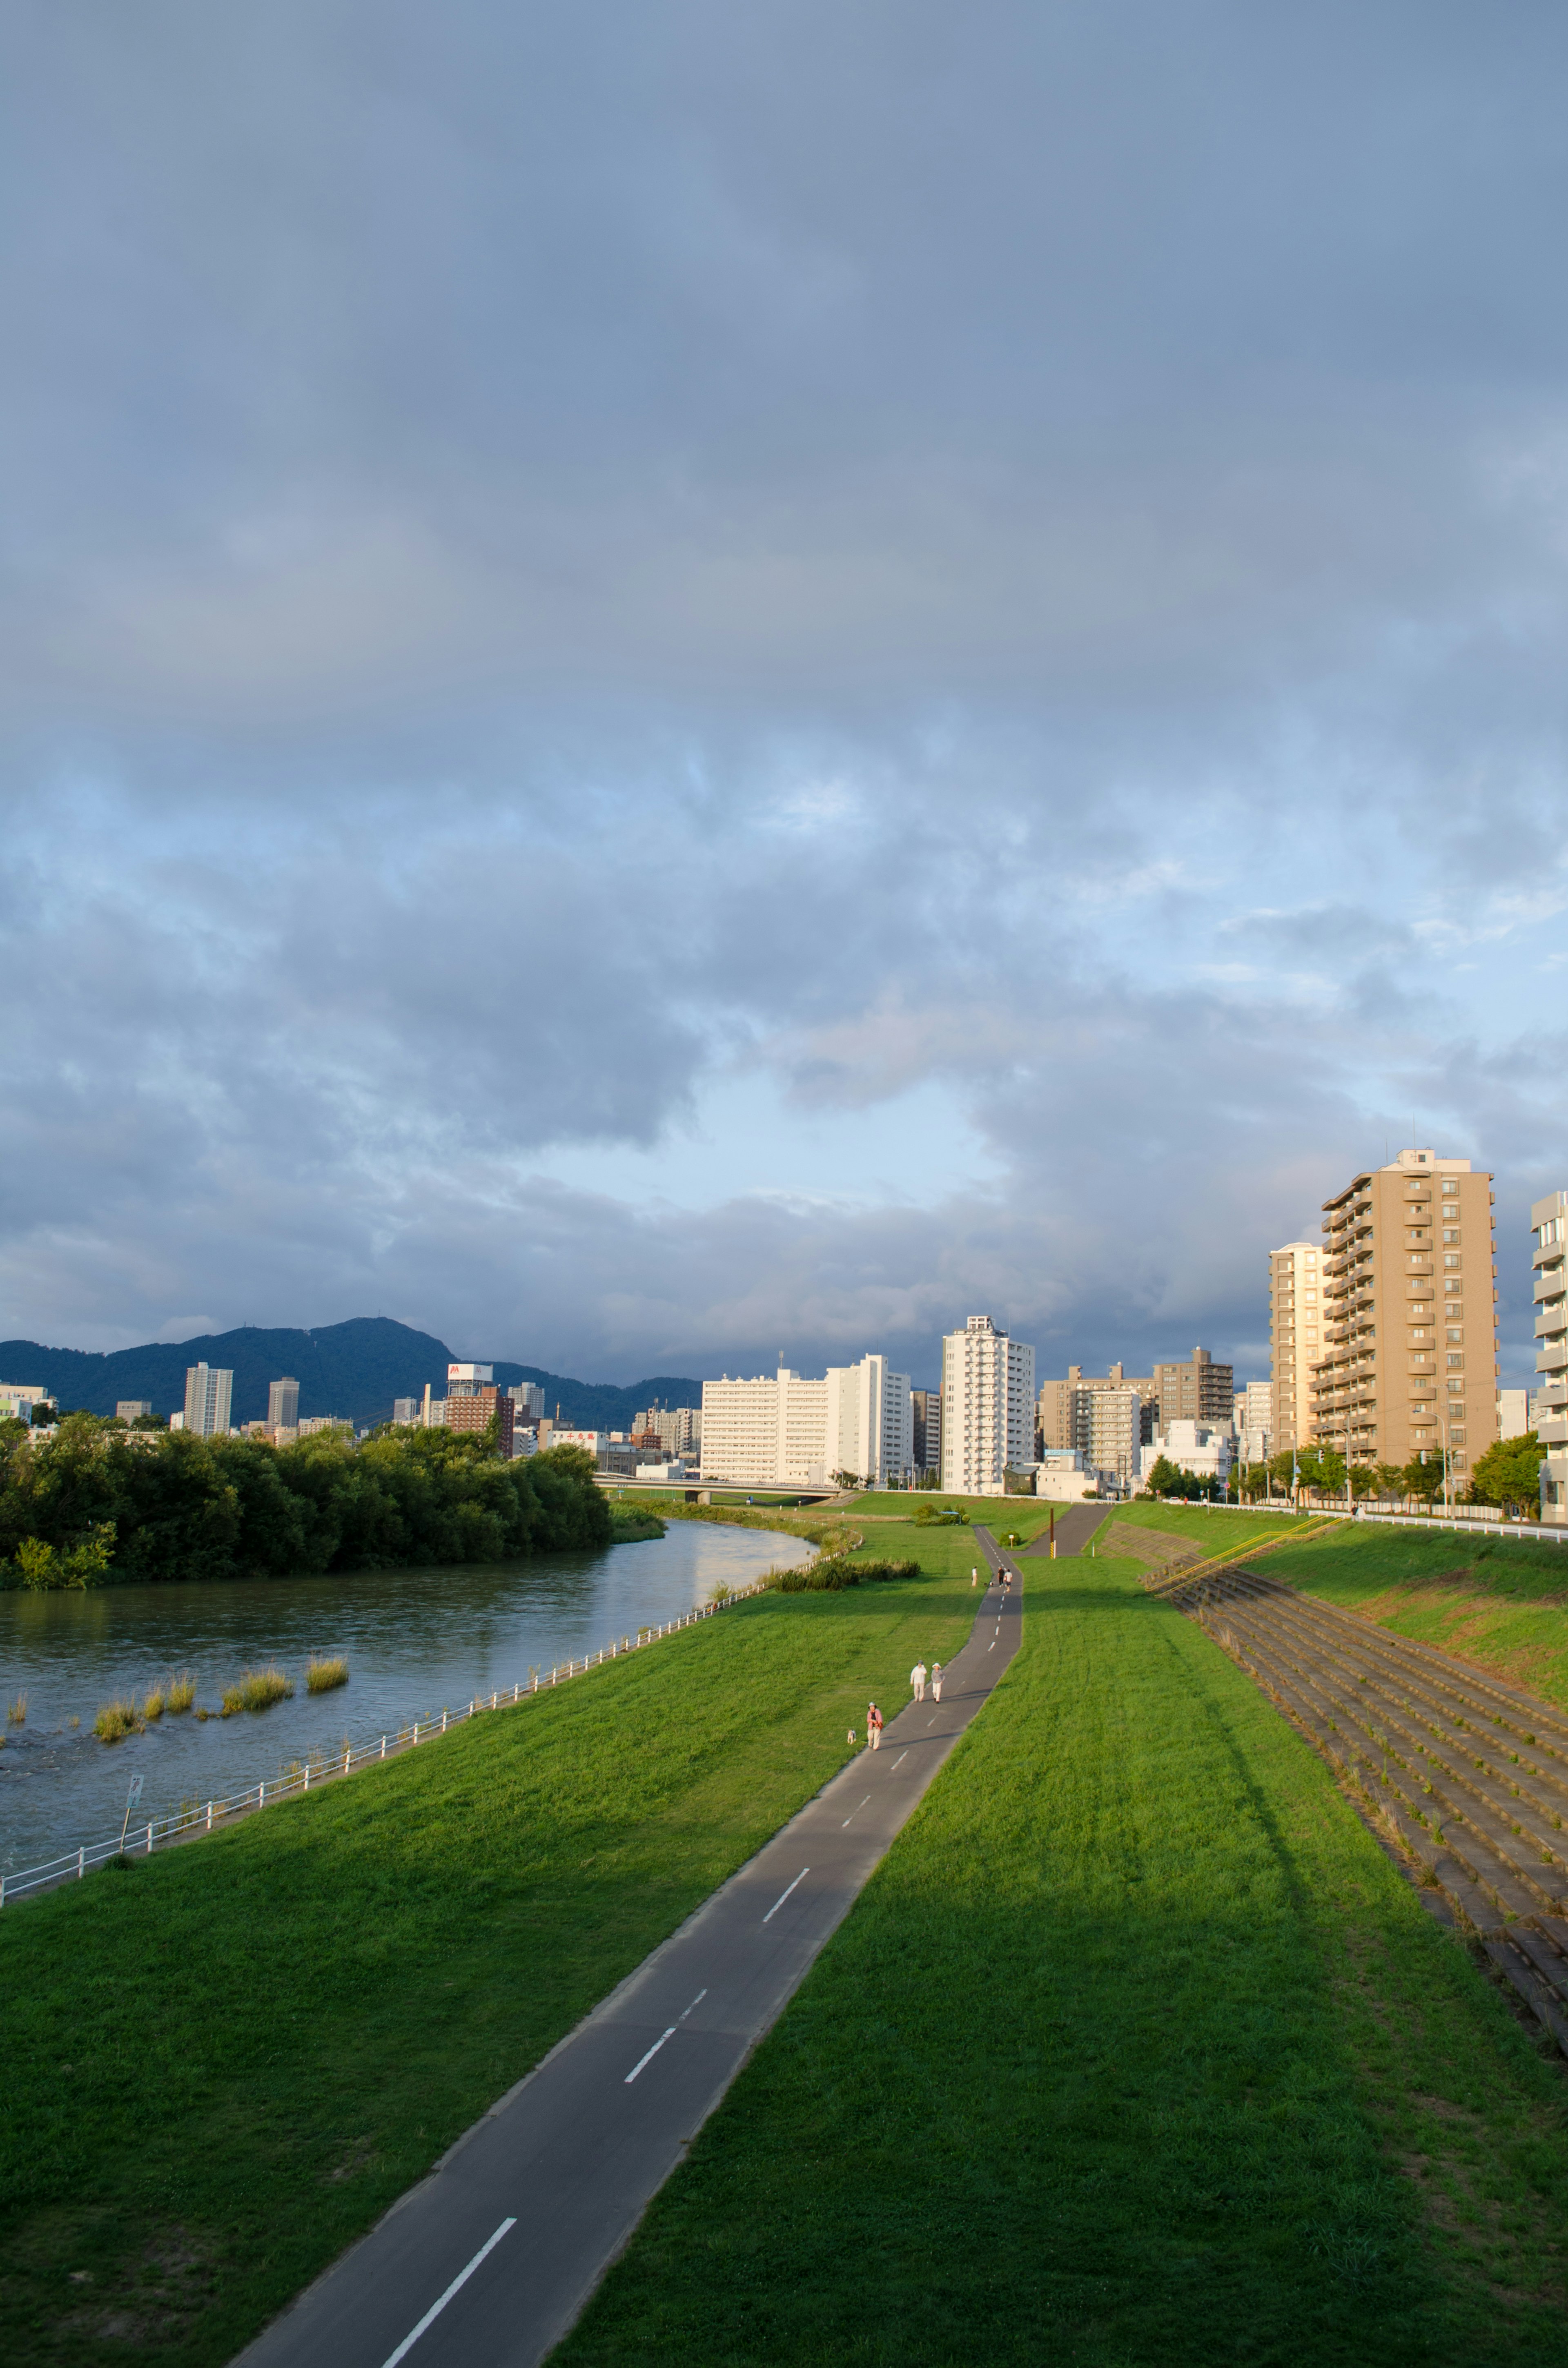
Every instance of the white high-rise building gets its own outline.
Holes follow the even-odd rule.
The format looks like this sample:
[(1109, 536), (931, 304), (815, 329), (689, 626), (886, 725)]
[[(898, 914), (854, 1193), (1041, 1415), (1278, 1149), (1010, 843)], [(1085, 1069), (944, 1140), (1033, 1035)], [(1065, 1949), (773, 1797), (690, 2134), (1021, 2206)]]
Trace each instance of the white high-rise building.
[(1267, 1463), (1272, 1456), (1274, 1386), (1270, 1381), (1254, 1381), (1236, 1393), (1233, 1405), (1238, 1460), (1248, 1464)]
[(872, 1489), (908, 1478), (914, 1467), (913, 1392), (909, 1376), (892, 1372), (886, 1356), (871, 1353), (849, 1367), (827, 1369), (826, 1452), (829, 1474), (841, 1471), (856, 1474)]
[(909, 1376), (892, 1372), (885, 1356), (871, 1355), (846, 1368), (829, 1368), (823, 1379), (805, 1378), (781, 1363), (774, 1376), (705, 1382), (698, 1437), (703, 1478), (750, 1486), (822, 1486), (835, 1471), (850, 1471), (875, 1486), (908, 1474), (913, 1463), (913, 1408)]
[(212, 1369), (204, 1360), (187, 1370), (183, 1429), (205, 1437), (226, 1435), (230, 1428), (233, 1369)]
[(298, 1381), (292, 1377), (284, 1377), (269, 1384), (268, 1395), (267, 1428), (298, 1428), (300, 1388)]
[(703, 1479), (727, 1480), (737, 1485), (823, 1485), (826, 1476), (827, 1380), (808, 1380), (781, 1364), (774, 1376), (703, 1382), (701, 1466)]
[(943, 1343), (942, 1418), (943, 1489), (959, 1494), (1004, 1495), (1006, 1470), (1033, 1466), (1036, 1354), (1032, 1347), (1014, 1341), (986, 1315), (970, 1316), (963, 1330), (946, 1335)]

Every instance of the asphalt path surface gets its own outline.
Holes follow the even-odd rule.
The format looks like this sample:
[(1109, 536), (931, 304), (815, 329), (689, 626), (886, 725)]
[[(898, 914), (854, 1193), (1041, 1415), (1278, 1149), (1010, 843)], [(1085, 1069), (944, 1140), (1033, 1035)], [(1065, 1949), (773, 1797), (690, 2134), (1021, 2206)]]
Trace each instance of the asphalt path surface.
[(977, 1526), (986, 1587), (969, 1641), (944, 1672), (942, 1702), (913, 1702), (887, 1721), (878, 1752), (863, 1751), (451, 2148), (439, 2164), (240, 2355), (249, 2368), (533, 2368), (561, 2339), (757, 2042), (770, 2028), (1011, 1660), (1019, 1642), (1021, 1571)]
[[(1105, 1519), (1108, 1508), (1102, 1502), (1064, 1506), (1056, 1514), (1055, 1531), (1057, 1558), (1077, 1556)], [(1050, 1556), (1050, 1534), (1048, 1526), (1028, 1546), (1021, 1550), (1024, 1556)]]

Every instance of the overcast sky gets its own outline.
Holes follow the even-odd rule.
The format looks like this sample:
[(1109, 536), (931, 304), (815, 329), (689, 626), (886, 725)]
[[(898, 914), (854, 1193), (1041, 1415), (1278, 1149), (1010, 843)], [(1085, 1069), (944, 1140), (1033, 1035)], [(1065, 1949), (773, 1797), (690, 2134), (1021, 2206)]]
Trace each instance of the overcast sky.
[(5, 745), (0, 1334), (86, 1348), (385, 1312), (486, 1354), (614, 1381), (894, 1352), (932, 1381), (939, 1333), (981, 1308), (1037, 1345), (1041, 1372), (1210, 1349), (1267, 1372), (1266, 1258), (1358, 1168), (1413, 1141), (1496, 1170), (1505, 1381), (1530, 1367), (1528, 1201), (1568, 1181), (1565, 729), (1568, 725), (1568, 17), (1544, 5), (875, 5), (447, 6), (14, 0), (0, 43), (0, 697)]

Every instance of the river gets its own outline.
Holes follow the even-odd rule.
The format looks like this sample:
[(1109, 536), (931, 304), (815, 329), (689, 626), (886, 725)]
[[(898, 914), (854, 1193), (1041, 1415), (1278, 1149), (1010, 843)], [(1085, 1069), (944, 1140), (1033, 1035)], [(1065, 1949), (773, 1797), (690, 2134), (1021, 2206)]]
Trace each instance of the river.
[[(499, 1566), (449, 1566), (226, 1583), (106, 1588), (89, 1592), (0, 1593), (0, 1717), (25, 1694), (26, 1721), (6, 1720), (0, 1757), (0, 1866), (10, 1873), (117, 1829), (132, 1772), (144, 1776), (141, 1820), (275, 1776), (286, 1763), (468, 1701), (694, 1608), (723, 1584), (741, 1586), (768, 1568), (810, 1558), (806, 1543), (780, 1533), (677, 1520), (661, 1539)], [(99, 1707), (118, 1695), (138, 1698), (174, 1670), (190, 1670), (198, 1704), (216, 1711), (222, 1686), (243, 1671), (273, 1661), (295, 1681), (295, 1694), (263, 1713), (218, 1717), (165, 1716), (110, 1747), (91, 1732)], [(350, 1667), (347, 1685), (321, 1696), (305, 1691), (304, 1666), (311, 1654), (344, 1654)]]

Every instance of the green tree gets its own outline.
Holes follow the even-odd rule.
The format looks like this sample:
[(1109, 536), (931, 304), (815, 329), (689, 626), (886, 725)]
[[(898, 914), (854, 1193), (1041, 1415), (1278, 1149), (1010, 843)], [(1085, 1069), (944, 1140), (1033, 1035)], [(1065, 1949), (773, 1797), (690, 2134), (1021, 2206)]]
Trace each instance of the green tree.
[(1415, 1500), (1429, 1503), (1441, 1495), (1443, 1487), (1443, 1458), (1439, 1450), (1430, 1449), (1424, 1452), (1417, 1451), (1403, 1469), (1402, 1479), (1403, 1492)]
[(1155, 1495), (1164, 1496), (1181, 1493), (1182, 1473), (1161, 1452), (1148, 1474), (1145, 1486)]
[(1516, 1502), (1532, 1518), (1539, 1510), (1539, 1468), (1546, 1453), (1533, 1430), (1512, 1439), (1496, 1441), (1483, 1452), (1474, 1467), (1470, 1493), (1471, 1502), (1496, 1506)]

